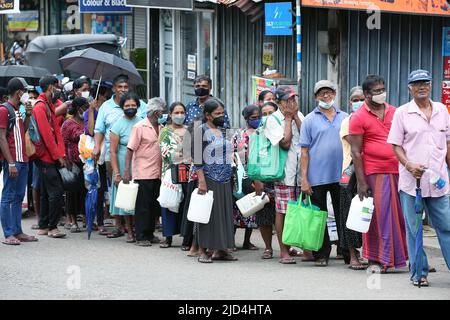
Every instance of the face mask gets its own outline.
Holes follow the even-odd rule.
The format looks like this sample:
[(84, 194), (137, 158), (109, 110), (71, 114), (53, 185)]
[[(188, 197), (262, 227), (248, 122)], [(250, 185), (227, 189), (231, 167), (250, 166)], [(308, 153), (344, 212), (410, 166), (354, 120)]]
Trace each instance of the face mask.
[(218, 127), (223, 127), (225, 122), (225, 118), (224, 116), (220, 116), (213, 119), (213, 124)]
[(162, 116), (158, 118), (158, 124), (161, 125), (165, 124), (166, 123), (168, 118), (168, 114), (162, 114), (164, 115), (160, 115)]
[(332, 108), (334, 104), (334, 101), (329, 102), (331, 103), (326, 103), (322, 101), (319, 101), (319, 107), (323, 109), (328, 110)]
[(36, 99), (29, 99), (28, 101), (30, 102), (32, 106), (34, 106), (36, 102)]
[(52, 92), (52, 102), (55, 103), (56, 103), (59, 98), (60, 100), (61, 95), (61, 91), (58, 89), (56, 89), (56, 90)]
[(184, 124), (186, 117), (185, 115), (176, 115), (172, 117), (172, 120), (175, 124), (180, 125)]
[(253, 120), (248, 120), (248, 122), (249, 126), (255, 129), (256, 129), (260, 126), (261, 122), (261, 119), (255, 119)]
[(86, 99), (89, 99), (90, 97), (90, 93), (89, 91), (85, 91), (81, 93), (81, 96)]
[(352, 103), (352, 107), (353, 111), (357, 111), (363, 104), (365, 102), (361, 101), (357, 101), (359, 102), (354, 102)]
[(386, 102), (387, 94), (385, 91), (384, 93), (377, 95), (372, 96), (372, 101), (376, 103), (377, 104), (384, 104)]
[(20, 101), (24, 106), (25, 104), (29, 99), (29, 95), (28, 92), (25, 92), (20, 99)]
[(261, 120), (261, 123), (264, 124), (265, 124), (268, 118), (268, 116), (263, 116)]
[(210, 92), (209, 89), (203, 88), (196, 88), (195, 90), (195, 94), (197, 97), (201, 97), (208, 96)]
[(132, 108), (124, 110), (124, 113), (127, 117), (132, 118), (136, 116), (137, 112), (137, 108)]

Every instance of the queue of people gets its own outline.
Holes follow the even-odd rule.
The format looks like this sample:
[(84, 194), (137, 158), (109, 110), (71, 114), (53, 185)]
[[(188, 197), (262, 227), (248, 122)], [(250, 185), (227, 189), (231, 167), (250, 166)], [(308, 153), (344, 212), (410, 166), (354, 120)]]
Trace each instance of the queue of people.
[[(88, 136), (94, 144), (91, 156), (100, 173), (100, 188), (98, 193), (96, 227), (99, 234), (112, 238), (126, 237), (126, 241), (145, 248), (157, 243), (162, 248), (171, 248), (176, 234), (183, 237), (181, 249), (201, 263), (211, 263), (216, 260), (236, 261), (235, 250), (259, 250), (251, 241), (253, 230), (258, 228), (265, 246), (261, 259), (273, 259), (272, 239), (274, 227), (280, 249), (279, 262), (283, 264), (295, 264), (298, 258), (305, 262), (310, 261), (319, 267), (327, 267), (333, 243), (337, 245), (338, 256), (353, 270), (365, 270), (370, 266), (382, 273), (414, 263), (416, 219), (414, 205), (417, 182), (421, 186), (427, 213), (436, 231), (446, 263), (450, 269), (450, 218), (449, 214), (450, 116), (443, 105), (430, 99), (432, 80), (428, 71), (418, 70), (411, 73), (408, 80), (413, 100), (397, 109), (386, 102), (387, 93), (384, 78), (370, 74), (361, 85), (351, 89), (348, 108), (350, 115), (343, 111), (336, 102), (337, 86), (327, 79), (317, 82), (312, 93), (317, 104), (314, 110), (306, 116), (299, 111), (297, 94), (288, 88), (262, 91), (256, 104), (242, 108), (245, 127), (232, 131), (225, 103), (211, 95), (212, 81), (206, 76), (199, 76), (194, 83), (196, 99), (188, 103), (176, 102), (167, 107), (164, 100), (155, 97), (146, 103), (131, 91), (128, 76), (118, 75), (107, 90), (103, 84), (95, 91), (89, 78), (81, 77), (72, 83), (67, 101), (62, 101), (60, 92), (63, 88), (55, 77), (43, 77), (39, 83), (42, 93), (33, 100), (27, 93), (32, 90), (22, 78), (10, 80), (0, 112), (0, 146), (2, 155), (4, 184), (1, 202), (1, 220), (5, 238), (3, 244), (19, 245), (23, 242), (38, 241), (38, 237), (25, 234), (21, 228), (21, 206), (27, 184), (28, 169), (33, 167), (33, 197), (39, 195), (37, 236), (61, 238), (67, 235), (59, 229), (60, 218), (65, 210), (67, 230), (81, 232), (78, 217), (84, 214), (84, 188), (83, 164), (79, 146), (81, 137)], [(310, 195), (313, 205), (326, 212), (329, 206), (329, 194), (339, 235), (338, 242), (331, 241), (326, 228), (320, 250), (298, 250), (282, 243), (288, 203)], [(285, 152), (284, 173), (282, 179), (261, 181), (249, 178), (249, 159), (254, 151), (250, 143), (255, 135), (261, 135), (268, 144)], [(374, 198), (374, 211), (369, 231), (363, 234), (347, 228), (346, 223), (354, 195)], [(162, 208), (158, 200), (163, 178), (185, 169), (186, 179), (180, 186), (181, 199), (176, 208)], [(193, 190), (203, 195), (212, 190), (214, 197), (209, 223), (190, 222), (188, 215)], [(237, 186), (241, 186), (240, 194), (265, 194), (271, 201), (260, 211), (249, 217), (244, 217), (236, 204), (238, 197)], [(119, 183), (128, 184), (133, 181), (139, 185), (135, 210), (126, 210), (114, 206)], [(58, 170), (62, 166), (78, 172), (79, 188), (66, 192)], [(421, 274), (410, 267), (412, 284), (428, 286), (429, 264), (424, 262)], [(42, 143), (34, 143), (35, 151), (29, 159), (27, 155), (27, 135), (35, 123)], [(245, 228), (244, 244), (239, 249), (234, 241), (237, 228)], [(161, 217), (163, 240), (155, 236), (156, 224)], [(114, 229), (109, 232), (103, 221), (110, 216), (114, 218)], [(438, 185), (433, 179), (437, 173), (442, 183)], [(242, 169), (242, 178), (236, 173)]]

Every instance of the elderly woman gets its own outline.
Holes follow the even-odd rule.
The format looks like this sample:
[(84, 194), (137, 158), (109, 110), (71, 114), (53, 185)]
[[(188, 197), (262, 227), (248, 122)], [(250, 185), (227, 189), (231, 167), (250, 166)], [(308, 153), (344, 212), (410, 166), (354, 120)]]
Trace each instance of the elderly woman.
[[(159, 143), (159, 136), (162, 128), (161, 123), (163, 121), (166, 107), (165, 101), (160, 98), (152, 98), (148, 104), (148, 110), (146, 119), (142, 120), (134, 126), (131, 132), (127, 147), (128, 148), (125, 161), (125, 166), (123, 179), (124, 183), (128, 183), (133, 178), (134, 182), (139, 184), (139, 188), (136, 203), (135, 214), (136, 236), (136, 245), (146, 247), (160, 240), (154, 235), (155, 229), (155, 220), (157, 215), (161, 210), (158, 200), (161, 183), (161, 166), (162, 158)], [(132, 175), (130, 175), (130, 167), (132, 167)]]
[[(339, 237), (340, 241), (340, 245), (342, 249), (348, 249), (350, 256), (344, 256), (345, 263), (350, 264), (349, 268), (353, 270), (365, 270), (367, 267), (361, 263), (358, 257), (359, 255), (357, 248), (361, 248), (362, 244), (362, 234), (346, 228), (346, 223), (350, 208), (351, 202), (356, 193), (356, 177), (351, 173), (354, 171), (352, 167), (351, 146), (349, 140), (349, 124), (351, 115), (342, 121), (340, 133), (343, 149), (343, 177), (340, 184), (340, 202), (341, 218), (339, 222), (341, 224)], [(359, 86), (351, 88), (349, 100), (349, 112), (355, 112), (363, 105), (365, 98), (361, 87)]]
[(115, 203), (117, 188), (122, 179), (125, 168), (125, 159), (127, 150), (127, 146), (131, 130), (130, 129), (142, 119), (136, 116), (140, 103), (139, 97), (133, 93), (126, 93), (121, 99), (119, 105), (124, 110), (124, 116), (117, 121), (112, 127), (110, 133), (110, 150), (111, 164), (113, 172), (113, 180), (110, 198), (110, 214), (114, 217), (116, 224), (116, 229), (107, 238), (116, 238), (124, 235), (121, 217), (124, 217), (128, 234), (127, 241), (129, 243), (134, 243), (135, 239), (132, 226), (132, 216), (134, 216), (134, 211), (127, 211), (115, 207)]
[[(201, 263), (210, 263), (214, 260), (234, 261), (238, 259), (234, 257), (227, 250), (234, 247), (233, 208), (233, 201), (231, 181), (232, 171), (231, 166), (233, 149), (231, 143), (226, 138), (224, 129), (225, 121), (225, 109), (223, 104), (217, 99), (209, 99), (204, 105), (203, 113), (204, 115), (204, 123), (194, 130), (203, 136), (202, 147), (202, 157), (200, 162), (194, 155), (194, 170), (198, 176), (198, 190), (199, 194), (205, 194), (209, 190), (213, 192), (214, 196), (214, 200), (210, 220), (208, 224), (195, 223), (195, 238), (199, 248), (199, 254), (198, 261)], [(206, 251), (207, 248), (215, 251), (211, 258)], [(200, 142), (195, 139), (193, 143), (194, 150), (196, 150), (195, 145)]]

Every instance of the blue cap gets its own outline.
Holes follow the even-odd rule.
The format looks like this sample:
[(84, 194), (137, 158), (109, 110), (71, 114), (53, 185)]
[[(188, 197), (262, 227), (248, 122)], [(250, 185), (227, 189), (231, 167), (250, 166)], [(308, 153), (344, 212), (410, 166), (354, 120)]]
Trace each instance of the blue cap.
[(419, 81), (431, 81), (432, 79), (430, 72), (425, 70), (420, 69), (418, 70), (412, 71), (408, 78), (408, 84)]

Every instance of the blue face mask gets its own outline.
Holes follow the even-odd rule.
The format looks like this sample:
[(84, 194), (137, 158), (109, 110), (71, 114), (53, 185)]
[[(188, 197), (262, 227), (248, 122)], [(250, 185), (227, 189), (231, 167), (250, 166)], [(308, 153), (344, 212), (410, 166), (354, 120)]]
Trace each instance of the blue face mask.
[(249, 126), (255, 129), (256, 129), (260, 126), (261, 122), (261, 119), (255, 119), (253, 120), (248, 120), (248, 122)]
[(158, 124), (162, 125), (166, 123), (168, 119), (168, 114), (163, 114), (162, 116), (158, 118)]
[(352, 107), (353, 111), (356, 111), (363, 105), (364, 101), (357, 101), (359, 102), (354, 102), (352, 103)]

